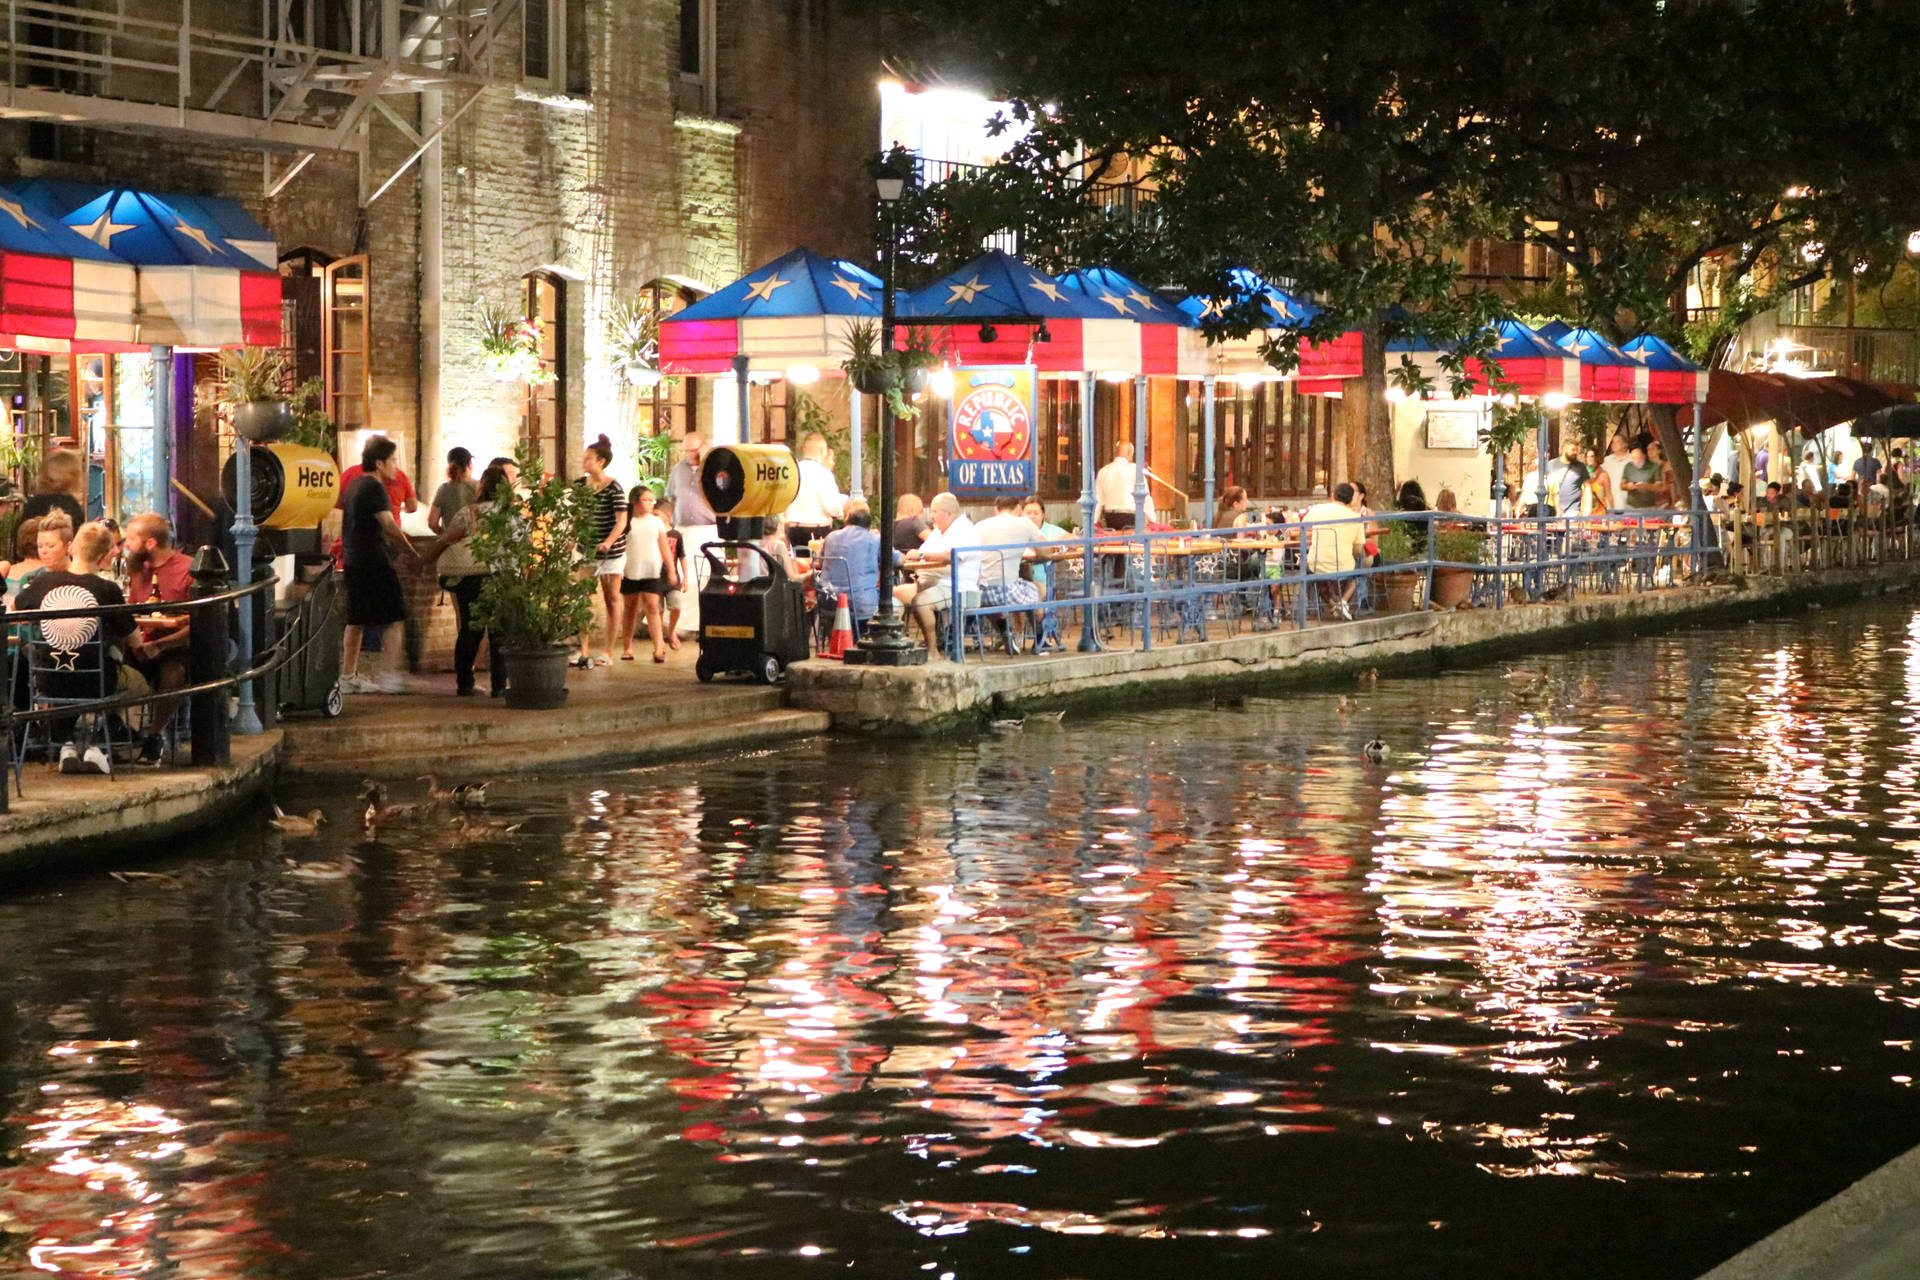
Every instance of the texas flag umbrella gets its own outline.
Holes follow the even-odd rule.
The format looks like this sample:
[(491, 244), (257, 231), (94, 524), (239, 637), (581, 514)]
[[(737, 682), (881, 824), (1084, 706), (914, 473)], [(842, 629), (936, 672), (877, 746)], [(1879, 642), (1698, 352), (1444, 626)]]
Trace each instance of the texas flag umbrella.
[(1136, 323), (1097, 301), (1089, 306), (1085, 294), (1003, 252), (995, 249), (901, 300), (900, 313), (904, 323), (937, 322), (947, 327), (946, 349), (962, 364), (1032, 364), (1042, 373), (1110, 372), (1138, 375), (1143, 365)]
[[(1473, 395), (1495, 395), (1487, 364), (1493, 364), (1503, 385), (1499, 390), (1529, 397), (1560, 394), (1577, 399), (1580, 389), (1580, 361), (1518, 320), (1509, 318), (1495, 322), (1493, 327), (1494, 345), (1484, 364), (1480, 358), (1468, 358), (1463, 365)], [(1441, 398), (1449, 396), (1452, 373), (1439, 363), (1439, 357), (1454, 346), (1415, 333), (1387, 341), (1389, 374), (1402, 356), (1410, 357), (1417, 368), (1433, 382)]]
[(137, 268), (139, 288), (139, 342), (197, 349), (249, 345), (278, 346), (282, 340), (280, 275), (227, 243), (218, 226), (206, 224), (151, 193), (128, 189), (106, 190), (76, 207), (61, 209), (64, 184), (30, 184), (26, 191), (69, 227)]
[(793, 366), (835, 370), (848, 355), (847, 332), (852, 323), (862, 319), (879, 321), (883, 283), (875, 276), (850, 262), (826, 258), (804, 247), (793, 250), (696, 303), (660, 321), (661, 372), (686, 375), (730, 372), (735, 355), (745, 355), (755, 363), (782, 369)]
[(1578, 358), (1580, 362), (1580, 400), (1616, 403), (1646, 403), (1649, 384), (1649, 370), (1591, 328), (1571, 325), (1558, 319), (1540, 327), (1538, 333)]
[(64, 225), (61, 221), (5, 188), (0, 188), (0, 346), (47, 353), (136, 349), (138, 338), (136, 319), (137, 285), (135, 268)]
[(1680, 354), (1655, 334), (1643, 334), (1621, 345), (1621, 349), (1642, 364), (1649, 372), (1648, 399), (1650, 403), (1673, 404), (1704, 403), (1708, 398), (1709, 384), (1708, 371)]
[[(1260, 308), (1262, 325), (1243, 339), (1225, 338), (1213, 344), (1214, 371), (1224, 374), (1263, 374), (1278, 377), (1279, 373), (1260, 352), (1262, 340), (1276, 331), (1302, 328), (1320, 314), (1320, 308), (1295, 297), (1247, 268), (1234, 268), (1228, 273), (1235, 293), (1227, 298), (1191, 297), (1178, 304), (1198, 325), (1219, 316), (1239, 301), (1254, 301)], [(1349, 330), (1326, 342), (1302, 341), (1299, 345), (1299, 362), (1289, 377), (1314, 383), (1314, 389), (1339, 390), (1338, 380), (1361, 376), (1361, 333)]]

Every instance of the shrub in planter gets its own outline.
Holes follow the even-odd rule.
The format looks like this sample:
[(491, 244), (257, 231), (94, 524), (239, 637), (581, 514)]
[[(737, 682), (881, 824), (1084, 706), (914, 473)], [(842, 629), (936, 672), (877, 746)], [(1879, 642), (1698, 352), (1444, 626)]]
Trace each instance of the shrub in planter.
[(564, 667), (572, 639), (592, 626), (597, 585), (592, 574), (582, 574), (583, 548), (593, 545), (594, 510), (585, 491), (562, 476), (544, 476), (537, 445), (523, 441), (516, 453), (523, 485), (514, 502), (491, 504), (475, 517), (471, 552), (490, 568), (474, 607), (476, 621), (493, 635), (508, 674), (507, 706), (528, 709), (551, 709), (565, 699)]
[[(1374, 541), (1382, 566), (1408, 565), (1412, 562), (1425, 560), (1425, 528), (1399, 519), (1388, 522)], [(1395, 571), (1376, 575), (1384, 589), (1383, 613), (1410, 613), (1416, 606), (1419, 589), (1424, 579), (1424, 573), (1412, 568), (1402, 568)]]
[[(1486, 536), (1477, 529), (1469, 527), (1443, 527), (1436, 531), (1435, 559), (1441, 562), (1452, 562), (1455, 566), (1477, 565), (1483, 562), (1486, 546)], [(1432, 605), (1439, 608), (1456, 608), (1470, 600), (1475, 569), (1462, 567), (1437, 567), (1434, 572)]]
[(236, 435), (249, 441), (276, 440), (291, 422), (282, 390), (287, 378), (286, 363), (278, 350), (265, 347), (241, 347), (223, 350), (218, 355), (219, 379), (217, 395), (219, 402), (227, 407)]

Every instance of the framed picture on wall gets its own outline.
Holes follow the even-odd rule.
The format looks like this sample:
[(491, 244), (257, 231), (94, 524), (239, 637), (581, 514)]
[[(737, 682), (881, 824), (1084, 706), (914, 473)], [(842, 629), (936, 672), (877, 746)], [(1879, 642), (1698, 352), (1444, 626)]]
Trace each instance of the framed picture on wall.
[(1476, 408), (1460, 409), (1435, 409), (1428, 412), (1425, 419), (1425, 444), (1427, 449), (1438, 449), (1475, 451), (1480, 447), (1479, 433), (1484, 419), (1484, 412)]

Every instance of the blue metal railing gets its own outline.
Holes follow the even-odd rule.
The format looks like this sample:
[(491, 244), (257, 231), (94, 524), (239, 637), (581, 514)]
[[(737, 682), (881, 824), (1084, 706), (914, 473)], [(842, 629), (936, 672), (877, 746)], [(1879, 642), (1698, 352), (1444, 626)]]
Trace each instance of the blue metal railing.
[[(1081, 616), (1081, 650), (1106, 647), (1116, 629), (1128, 630), (1142, 650), (1152, 649), (1157, 630), (1177, 642), (1208, 638), (1210, 623), (1280, 628), (1432, 606), (1437, 577), (1467, 585), (1471, 604), (1492, 609), (1580, 594), (1613, 594), (1671, 584), (1724, 567), (1722, 521), (1706, 512), (1650, 510), (1617, 515), (1480, 517), (1448, 512), (1386, 513), (1337, 519), (1212, 529), (1108, 534), (1049, 543), (993, 545), (962, 550), (945, 568), (951, 601), (942, 642), (952, 660), (964, 662), (967, 639), (975, 633), (984, 652), (992, 624), (1031, 614), (1036, 635), (1047, 635), (1069, 611)], [(1004, 575), (1030, 555), (1051, 566), (1052, 589), (1037, 603), (983, 604), (976, 588), (981, 560), (996, 558)], [(1383, 563), (1377, 551), (1401, 550), (1405, 558)]]

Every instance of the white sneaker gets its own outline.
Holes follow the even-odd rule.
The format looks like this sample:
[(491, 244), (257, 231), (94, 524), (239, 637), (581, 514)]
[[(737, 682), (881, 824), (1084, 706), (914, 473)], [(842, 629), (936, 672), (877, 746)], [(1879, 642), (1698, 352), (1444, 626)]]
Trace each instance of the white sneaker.
[(1353, 616), (1351, 608), (1347, 602), (1343, 601), (1336, 603), (1334, 611), (1337, 617), (1344, 620), (1351, 620)]
[(58, 759), (58, 769), (61, 774), (68, 775), (81, 773), (83, 767), (81, 754), (77, 745), (70, 741), (62, 745)]
[(373, 692), (392, 695), (409, 694), (414, 693), (414, 686), (409, 678), (397, 672), (386, 672), (375, 678)]
[(339, 686), (343, 694), (369, 694), (379, 692), (378, 687), (370, 680), (356, 673), (342, 675), (339, 680)]
[(97, 745), (89, 745), (82, 756), (83, 771), (90, 771), (111, 777), (112, 771), (110, 758), (105, 750)]

